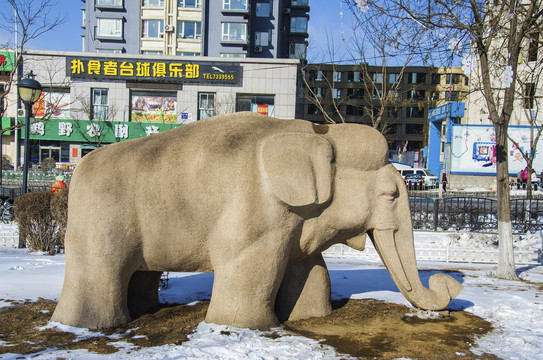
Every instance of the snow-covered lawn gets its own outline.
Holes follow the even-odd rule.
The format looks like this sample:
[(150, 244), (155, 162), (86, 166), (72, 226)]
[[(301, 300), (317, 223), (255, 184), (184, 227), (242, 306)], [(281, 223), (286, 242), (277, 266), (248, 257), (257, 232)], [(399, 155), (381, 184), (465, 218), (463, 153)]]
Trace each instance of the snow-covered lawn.
[[(490, 353), (504, 359), (543, 359), (543, 265), (518, 266), (518, 273), (524, 281), (520, 282), (500, 280), (492, 277), (496, 265), (460, 263), (419, 262), (422, 280), (426, 283), (433, 270), (450, 270), (451, 274), (463, 283), (465, 290), (452, 302), (449, 308), (468, 311), (491, 322), (496, 330), (477, 341), (472, 350)], [(117, 353), (109, 355), (98, 355), (85, 350), (63, 351), (50, 349), (37, 355), (0, 354), (0, 359), (55, 359), (59, 358), (76, 359), (327, 359), (340, 358), (333, 349), (306, 338), (288, 335), (274, 339), (264, 336), (262, 332), (243, 329), (228, 329), (229, 335), (220, 334), (226, 327), (201, 323), (188, 342), (178, 345), (170, 345), (136, 350), (128, 343)], [(59, 299), (64, 273), (64, 255), (46, 256), (8, 247), (0, 247), (0, 299), (11, 300), (35, 300), (39, 297), (50, 299)], [(343, 259), (327, 258), (332, 284), (332, 291), (334, 299), (349, 298), (359, 299), (370, 298), (408, 305), (407, 301), (399, 292), (381, 262), (358, 259)], [(170, 273), (169, 288), (160, 291), (161, 300), (172, 303), (187, 303), (210, 298), (213, 274)], [(415, 233), (416, 241), (426, 242), (430, 236), (437, 241), (449, 235), (436, 233)], [(82, 337), (86, 336), (86, 330), (70, 328)], [(0, 307), (11, 306), (8, 302), (0, 301)], [(462, 242), (468, 241), (463, 234)]]

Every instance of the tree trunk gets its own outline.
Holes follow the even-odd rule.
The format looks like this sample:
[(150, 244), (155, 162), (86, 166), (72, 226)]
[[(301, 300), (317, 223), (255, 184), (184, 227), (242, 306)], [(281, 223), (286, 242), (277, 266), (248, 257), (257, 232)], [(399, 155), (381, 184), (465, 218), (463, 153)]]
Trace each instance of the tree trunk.
[(497, 185), (498, 221), (499, 243), (499, 257), (497, 271), (497, 277), (505, 279), (517, 279), (515, 270), (512, 229), (509, 183), (507, 149), (507, 127), (502, 124), (495, 124), (496, 136), (496, 145), (497, 167), (496, 171)]

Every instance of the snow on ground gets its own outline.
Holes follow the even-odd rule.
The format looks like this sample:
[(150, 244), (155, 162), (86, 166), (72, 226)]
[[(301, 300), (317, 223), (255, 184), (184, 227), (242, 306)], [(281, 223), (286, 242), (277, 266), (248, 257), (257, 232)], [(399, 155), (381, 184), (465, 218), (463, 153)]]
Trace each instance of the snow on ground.
[[(487, 352), (505, 359), (543, 359), (543, 323), (540, 318), (543, 313), (543, 265), (518, 266), (517, 272), (524, 282), (500, 280), (492, 276), (496, 265), (480, 264), (428, 262), (418, 262), (423, 283), (427, 286), (429, 276), (437, 271), (446, 270), (464, 285), (464, 289), (457, 298), (451, 302), (450, 309), (468, 311), (493, 323), (496, 330), (476, 342), (473, 352)], [(337, 355), (333, 349), (308, 338), (289, 335), (274, 339), (263, 336), (264, 332), (201, 323), (188, 341), (181, 345), (171, 345), (135, 350), (129, 342), (123, 344), (119, 352), (109, 355), (98, 355), (85, 350), (61, 351), (50, 349), (37, 355), (1, 354), (0, 359), (54, 359), (58, 358), (81, 359), (285, 359), (337, 359), (346, 357)], [(19, 300), (43, 298), (58, 299), (62, 285), (64, 273), (64, 255), (51, 256), (29, 253), (23, 249), (0, 247), (0, 299)], [(370, 298), (407, 305), (405, 298), (400, 294), (382, 263), (358, 259), (327, 258), (332, 285), (333, 299), (350, 298), (359, 299)], [(200, 273), (170, 273), (169, 288), (160, 291), (161, 302), (188, 303), (210, 298), (213, 275)], [(480, 245), (485, 246), (495, 246), (486, 238), (467, 233), (450, 234), (446, 233), (415, 232), (415, 243), (434, 242), (439, 245), (449, 241), (456, 241), (466, 246)], [(541, 248), (541, 232), (521, 237), (520, 241), (530, 247)], [(52, 323), (47, 326), (57, 326), (74, 332), (80, 337), (88, 336), (88, 331)], [(11, 304), (0, 301), (0, 308)], [(226, 330), (230, 332), (228, 336), (221, 333)]]

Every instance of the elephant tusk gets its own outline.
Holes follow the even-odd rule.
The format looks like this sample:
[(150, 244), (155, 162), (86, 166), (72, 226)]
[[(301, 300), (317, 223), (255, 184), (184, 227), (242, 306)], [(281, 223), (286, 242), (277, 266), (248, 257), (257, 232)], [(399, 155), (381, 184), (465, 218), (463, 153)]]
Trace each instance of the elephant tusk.
[(412, 288), (411, 284), (406, 275), (396, 244), (396, 240), (392, 230), (385, 231), (375, 231), (379, 233), (376, 240), (372, 233), (371, 238), (377, 251), (391, 275), (392, 275), (393, 279), (397, 279), (407, 292), (411, 292)]

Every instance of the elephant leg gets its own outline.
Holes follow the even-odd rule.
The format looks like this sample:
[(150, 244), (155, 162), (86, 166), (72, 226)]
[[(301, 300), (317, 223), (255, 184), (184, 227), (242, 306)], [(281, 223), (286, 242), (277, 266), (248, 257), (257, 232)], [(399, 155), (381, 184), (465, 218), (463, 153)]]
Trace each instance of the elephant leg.
[(158, 289), (162, 272), (156, 271), (136, 271), (130, 280), (128, 288), (127, 304), (131, 317), (135, 318), (144, 314), (155, 310), (158, 308), (159, 302)]
[(322, 255), (319, 254), (308, 259), (298, 262), (289, 263), (286, 269), (284, 277), (276, 299), (276, 311), (277, 315), (281, 321), (305, 319), (312, 317), (321, 317), (331, 314), (331, 286), (328, 271)]
[(226, 261), (219, 254), (220, 260), (215, 260), (214, 269), (214, 281), (211, 301), (206, 317), (206, 322), (233, 326), (242, 328), (261, 329), (266, 329), (280, 325), (274, 310), (275, 299), (286, 265), (287, 251), (285, 246), (277, 245), (279, 237), (269, 235), (257, 240), (258, 248), (255, 243)]
[[(83, 246), (74, 246), (82, 242), (71, 241), (67, 244), (66, 253), (66, 271), (62, 291), (51, 321), (57, 321), (67, 325), (94, 329), (114, 327), (129, 322), (131, 318), (127, 305), (127, 292), (130, 279), (139, 263), (136, 259), (123, 257), (119, 251), (109, 251), (105, 245), (109, 242), (96, 240), (96, 250), (90, 250)], [(100, 239), (90, 235), (88, 239)]]

